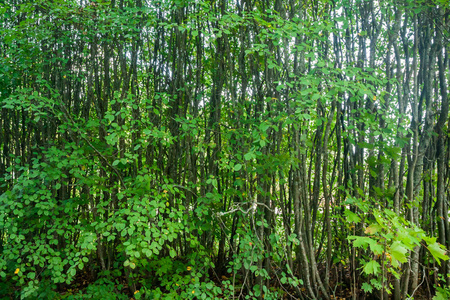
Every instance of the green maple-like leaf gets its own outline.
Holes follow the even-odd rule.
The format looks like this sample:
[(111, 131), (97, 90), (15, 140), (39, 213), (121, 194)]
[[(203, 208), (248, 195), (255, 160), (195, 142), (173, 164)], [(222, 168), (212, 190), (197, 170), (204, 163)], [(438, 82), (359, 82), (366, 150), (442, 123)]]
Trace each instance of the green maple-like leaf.
[(392, 258), (392, 264), (394, 267), (398, 267), (400, 262), (402, 263), (407, 262), (407, 258), (406, 256), (407, 250), (401, 242), (397, 241), (396, 241), (391, 245), (390, 250), (390, 254)]
[(347, 209), (344, 212), (344, 214), (346, 218), (349, 222), (353, 222), (357, 223), (361, 221), (361, 219), (358, 215)]
[(437, 291), (436, 295), (431, 299), (434, 300), (443, 300), (447, 299), (445, 295), (439, 291)]
[(354, 240), (353, 243), (353, 245), (354, 247), (366, 249), (372, 239), (369, 237), (351, 236), (350, 237), (349, 235), (348, 240)]
[(365, 233), (370, 235), (374, 235), (375, 234), (380, 230), (382, 229), (382, 226), (378, 224), (371, 224), (370, 226), (366, 228)]
[(436, 242), (435, 242), (431, 244), (428, 244), (428, 249), (440, 266), (440, 260), (444, 260), (445, 261), (449, 259), (449, 258), (446, 254), (446, 252), (445, 247)]
[(373, 289), (373, 287), (368, 283), (366, 282), (362, 284), (361, 289), (365, 291), (367, 293), (371, 293)]
[(382, 245), (381, 245), (375, 240), (371, 239), (368, 241), (370, 248), (370, 249), (373, 253), (377, 255), (381, 255), (383, 253), (383, 249)]
[(391, 261), (394, 268), (398, 268), (399, 264), (399, 261), (403, 263), (409, 261), (406, 257), (407, 250), (401, 242), (397, 241), (396, 241), (391, 245), (390, 249), (391, 247), (390, 255), (392, 259)]
[(364, 267), (363, 271), (367, 274), (374, 274), (374, 275), (378, 274), (380, 269), (380, 265), (377, 261), (373, 260), (369, 262), (364, 266)]

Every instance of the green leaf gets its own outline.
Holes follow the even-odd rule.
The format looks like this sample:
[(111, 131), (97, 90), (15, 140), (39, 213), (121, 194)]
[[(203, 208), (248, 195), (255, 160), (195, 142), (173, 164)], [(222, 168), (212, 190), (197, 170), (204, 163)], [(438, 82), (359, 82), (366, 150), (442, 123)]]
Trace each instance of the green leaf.
[(170, 251), (170, 255), (173, 259), (176, 255), (176, 251), (173, 249), (171, 249)]
[(438, 290), (436, 293), (436, 295), (431, 299), (434, 300), (447, 300), (448, 298), (445, 294)]
[(407, 253), (407, 249), (403, 246), (401, 242), (397, 241), (396, 241), (391, 245), (390, 249), (390, 253), (392, 257), (392, 264), (394, 267), (398, 267), (399, 266), (398, 262), (404, 263), (407, 262), (406, 253)]
[(374, 235), (375, 234), (381, 229), (382, 229), (382, 226), (378, 224), (371, 224), (370, 226), (366, 228), (365, 233), (370, 235)]
[(345, 216), (348, 222), (353, 222), (357, 223), (361, 221), (361, 218), (356, 214), (352, 212), (348, 209), (347, 208), (344, 212), (344, 216)]
[(255, 296), (258, 297), (259, 297), (261, 292), (260, 289), (260, 285), (255, 285), (253, 289), (254, 291)]
[(236, 172), (242, 169), (242, 165), (240, 164), (236, 164), (234, 167), (234, 171), (236, 171)]
[(377, 255), (381, 255), (383, 252), (383, 246), (381, 245), (376, 241), (372, 239), (369, 242), (370, 249), (373, 253)]
[(356, 247), (366, 249), (370, 242), (371, 238), (367, 237), (354, 236), (350, 236), (349, 235), (348, 240), (354, 240), (353, 242), (353, 246)]
[(265, 123), (261, 123), (259, 127), (259, 129), (263, 132), (265, 132), (270, 126), (269, 124)]
[(373, 288), (369, 283), (365, 282), (364, 282), (361, 287), (361, 289), (365, 291), (367, 293), (371, 293), (373, 289)]
[(382, 289), (382, 285), (381, 280), (380, 280), (377, 278), (373, 278), (370, 280), (370, 284), (376, 289), (380, 290)]
[(254, 158), (254, 156), (255, 158), (254, 153), (250, 152), (248, 154), (247, 152), (244, 156), (245, 160), (250, 160)]
[(440, 265), (440, 260), (444, 260), (445, 261), (449, 259), (449, 258), (446, 254), (446, 252), (445, 247), (436, 242), (435, 242), (431, 244), (428, 244), (428, 249), (434, 258), (435, 258), (439, 265)]
[(364, 266), (363, 270), (365, 274), (373, 274), (375, 275), (379, 273), (380, 271), (380, 265), (377, 261), (373, 260), (369, 262)]

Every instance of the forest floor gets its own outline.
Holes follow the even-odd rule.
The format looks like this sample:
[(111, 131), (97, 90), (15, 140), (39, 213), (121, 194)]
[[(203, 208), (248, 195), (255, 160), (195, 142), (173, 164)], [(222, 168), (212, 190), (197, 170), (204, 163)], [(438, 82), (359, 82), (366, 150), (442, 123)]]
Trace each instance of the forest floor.
[[(88, 294), (88, 288), (97, 280), (87, 271), (78, 273), (74, 282), (69, 285), (60, 286), (59, 293), (62, 299), (68, 298), (70, 295), (83, 294)], [(344, 282), (336, 282), (336, 278), (331, 277), (330, 278), (330, 284), (334, 292), (330, 297), (331, 300), (349, 300), (353, 299), (353, 294), (350, 287), (348, 287)], [(115, 279), (115, 284), (114, 288), (118, 295), (125, 296), (131, 300), (136, 300), (127, 282), (126, 276), (123, 276)], [(282, 289), (277, 279), (273, 278), (271, 282), (272, 287), (280, 291), (283, 295), (281, 299), (285, 300), (302, 299), (298, 294), (294, 288)], [(429, 296), (432, 294), (431, 287), (427, 287), (427, 282), (422, 282), (421, 286), (417, 290), (411, 299), (420, 300), (428, 300), (433, 298)], [(379, 295), (374, 294), (370, 295), (360, 291), (359, 295), (355, 298), (358, 300), (363, 300), (380, 299)], [(222, 285), (221, 280), (228, 280), (231, 274), (227, 274), (228, 276), (224, 275), (216, 276), (215, 281), (216, 285), (220, 287)], [(305, 293), (303, 299), (308, 299), (305, 288), (301, 288), (300, 290)], [(139, 290), (140, 286), (136, 284), (136, 289)], [(383, 298), (386, 299), (390, 299), (393, 297)], [(235, 294), (237, 298), (239, 293)]]
[[(97, 277), (87, 269), (85, 269), (77, 273), (74, 281), (70, 284), (58, 284), (56, 294), (48, 299), (65, 299), (69, 300), (76, 299), (96, 299), (101, 300), (118, 299), (137, 300), (134, 290), (129, 285), (126, 276), (114, 277)], [(346, 268), (342, 269), (344, 276), (346, 282), (340, 282), (335, 272), (330, 272), (331, 300), (353, 300), (353, 293), (350, 287), (350, 272)], [(273, 276), (270, 285), (271, 289), (279, 291), (281, 295), (280, 300), (305, 299), (309, 299), (306, 294), (306, 289), (300, 286), (300, 291), (304, 294), (300, 297), (297, 290), (291, 286), (287, 287), (282, 287), (276, 276)], [(423, 280), (411, 299), (418, 300), (431, 300), (434, 293), (434, 287), (426, 281), (428, 280)], [(14, 290), (11, 289), (7, 291), (3, 290), (0, 281), (0, 300), (14, 299), (18, 299), (17, 295), (21, 292), (18, 288)], [(230, 279), (233, 274), (223, 273), (211, 274), (210, 278), (215, 282), (216, 286), (223, 287), (222, 282)], [(366, 294), (361, 289), (356, 298), (358, 300), (371, 300), (380, 299), (380, 294), (375, 292), (371, 294)], [(243, 298), (240, 289), (236, 291), (236, 300)], [(135, 287), (137, 292), (142, 288), (138, 283)], [(383, 300), (392, 299), (391, 294)], [(237, 282), (235, 286), (242, 286), (242, 283)], [(145, 296), (140, 299), (147, 299)], [(224, 296), (220, 299), (227, 299)]]

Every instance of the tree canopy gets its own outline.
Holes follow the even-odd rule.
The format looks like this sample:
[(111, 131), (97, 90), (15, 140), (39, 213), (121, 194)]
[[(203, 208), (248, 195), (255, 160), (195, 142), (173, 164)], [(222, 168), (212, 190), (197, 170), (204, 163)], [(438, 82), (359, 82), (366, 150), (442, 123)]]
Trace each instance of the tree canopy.
[(446, 250), (450, 248), (449, 204), (450, 194), (449, 82), (450, 78), (450, 6), (446, 0), (233, 0), (110, 0), (38, 0), (34, 1), (8, 0), (0, 8), (0, 223), (0, 295), (24, 299), (206, 299), (364, 299), (369, 295), (381, 299), (449, 299), (450, 265)]

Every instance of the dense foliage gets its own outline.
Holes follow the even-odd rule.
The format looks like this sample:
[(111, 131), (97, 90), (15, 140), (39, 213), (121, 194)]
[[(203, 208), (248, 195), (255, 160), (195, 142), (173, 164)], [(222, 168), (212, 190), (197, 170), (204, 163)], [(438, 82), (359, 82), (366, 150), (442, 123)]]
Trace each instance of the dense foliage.
[(418, 297), (445, 299), (450, 296), (450, 264), (445, 250), (450, 248), (449, 208), (450, 190), (449, 88), (450, 72), (450, 8), (446, 0), (335, 0), (235, 0), (88, 1), (10, 0), (0, 7), (0, 227), (0, 296), (28, 299), (129, 299), (130, 295), (138, 299), (334, 299), (338, 296), (361, 299), (370, 294), (380, 299)]

